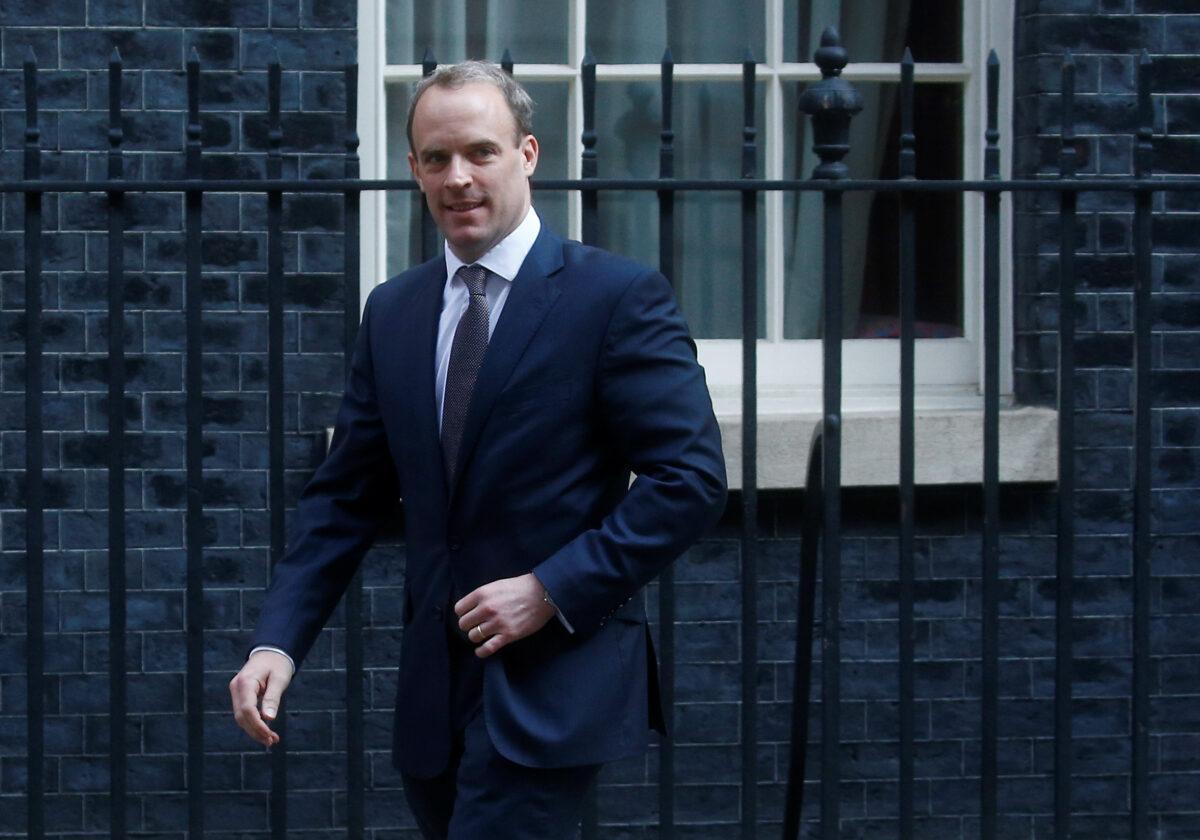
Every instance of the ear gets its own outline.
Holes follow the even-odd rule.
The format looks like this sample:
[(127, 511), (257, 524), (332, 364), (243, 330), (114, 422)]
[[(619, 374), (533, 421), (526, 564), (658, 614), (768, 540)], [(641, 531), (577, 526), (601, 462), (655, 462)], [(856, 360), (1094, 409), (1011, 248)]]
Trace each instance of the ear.
[(407, 156), (408, 163), (413, 176), (421, 192), (424, 193), (424, 189), (421, 177), (418, 170), (417, 161), (413, 153), (409, 152)]
[(519, 149), (522, 158), (524, 173), (527, 177), (531, 177), (536, 169), (539, 156), (539, 146), (535, 135), (525, 135), (520, 144)]

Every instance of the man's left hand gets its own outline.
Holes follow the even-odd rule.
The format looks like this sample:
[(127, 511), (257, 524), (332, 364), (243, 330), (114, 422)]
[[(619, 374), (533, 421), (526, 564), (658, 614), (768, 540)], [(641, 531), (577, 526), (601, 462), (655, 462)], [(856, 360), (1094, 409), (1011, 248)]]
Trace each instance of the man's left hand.
[(477, 646), (476, 655), (481, 658), (488, 657), (508, 644), (537, 632), (555, 615), (555, 609), (544, 601), (544, 588), (532, 572), (518, 577), (497, 580), (480, 587), (467, 595), (455, 604), (454, 609), (459, 618), (459, 626)]

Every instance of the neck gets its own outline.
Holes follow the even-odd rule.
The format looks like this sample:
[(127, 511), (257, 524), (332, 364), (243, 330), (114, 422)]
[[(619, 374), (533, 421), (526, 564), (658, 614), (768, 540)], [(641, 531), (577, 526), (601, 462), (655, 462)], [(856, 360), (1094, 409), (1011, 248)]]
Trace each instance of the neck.
[(515, 224), (489, 243), (465, 252), (459, 249), (447, 241), (446, 245), (455, 256), (464, 263), (471, 264), (477, 261), (513, 233), (521, 224), (531, 210), (531, 202), (527, 201)]

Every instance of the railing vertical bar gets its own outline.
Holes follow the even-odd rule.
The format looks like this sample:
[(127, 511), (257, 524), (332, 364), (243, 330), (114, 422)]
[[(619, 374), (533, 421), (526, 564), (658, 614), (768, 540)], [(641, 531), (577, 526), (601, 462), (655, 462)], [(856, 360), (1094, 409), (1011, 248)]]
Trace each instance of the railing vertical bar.
[[(742, 838), (752, 840), (756, 836), (758, 815), (757, 766), (758, 753), (757, 714), (758, 629), (757, 436), (758, 236), (757, 210), (758, 192), (745, 190), (741, 195), (742, 307), (742, 526), (741, 541), (742, 637), (741, 641), (742, 681), (741, 714), (742, 746)], [(748, 49), (742, 65), (743, 106), (744, 110), (741, 173), (743, 178), (752, 179), (756, 176), (757, 160), (755, 109), (756, 61)]]
[[(272, 572), (283, 557), (285, 546), (284, 514), (285, 510), (283, 464), (284, 445), (283, 430), (283, 301), (284, 293), (282, 227), (282, 190), (267, 190), (268, 399), (268, 480), (270, 564)], [(271, 785), (269, 801), (271, 835), (276, 840), (285, 840), (287, 834), (288, 754), (286, 732), (286, 700), (282, 698), (276, 717), (276, 730), (281, 739), (271, 751)], [(277, 52), (268, 66), (268, 142), (267, 173), (270, 180), (282, 178), (281, 67)]]
[[(823, 353), (821, 442), (822, 620), (821, 832), (824, 840), (836, 840), (840, 835), (840, 618), (841, 586), (841, 440), (843, 304), (843, 191), (831, 190), (823, 192), (823, 222), (822, 349)], [(814, 58), (822, 73), (822, 80), (806, 89), (800, 103), (812, 117), (815, 151), (822, 161), (812, 173), (815, 180), (839, 181), (848, 178), (848, 169), (842, 159), (849, 151), (849, 121), (862, 107), (862, 99), (853, 86), (839, 76), (849, 59), (835, 27), (826, 28)]]
[[(40, 840), (44, 835), (45, 777), (44, 764), (44, 510), (42, 408), (42, 193), (26, 192), (24, 203), (25, 318), (25, 437), (26, 585), (27, 713), (27, 828), (31, 840)], [(34, 181), (41, 179), (40, 136), (37, 87), (37, 63), (32, 48), (28, 48), (23, 64), (26, 127), (24, 137), (24, 179)]]
[(509, 49), (507, 47), (503, 53), (500, 64), (503, 70), (510, 76), (514, 76), (514, 65), (513, 58)]
[(841, 581), (840, 496), (842, 300), (842, 193), (831, 191), (823, 194), (824, 240), (823, 319), (823, 399), (822, 580), (822, 836), (828, 840), (840, 837), (840, 609)]
[[(203, 192), (199, 185), (185, 192), (185, 300), (186, 366), (185, 377), (186, 399), (186, 570), (187, 638), (188, 816), (189, 836), (195, 840), (203, 837), (204, 828), (203, 611), (203, 470), (202, 285), (202, 254), (201, 245)], [(201, 176), (201, 130), (199, 110), (199, 56), (193, 47), (187, 63), (188, 117), (186, 131), (186, 177), (199, 183)]]
[[(1076, 192), (1064, 190), (1060, 195), (1059, 221), (1060, 229), (1059, 341), (1058, 364), (1058, 486), (1056, 579), (1055, 748), (1055, 840), (1067, 840), (1071, 836), (1072, 698), (1074, 563), (1075, 528), (1074, 521), (1075, 481), (1074, 424), (1075, 402), (1075, 261)], [(1075, 178), (1076, 158), (1073, 112), (1076, 64), (1068, 51), (1062, 66), (1062, 125), (1060, 159), (1060, 177), (1065, 180)]]
[[(909, 840), (914, 836), (915, 696), (914, 678), (915, 637), (914, 633), (915, 569), (914, 549), (915, 539), (915, 328), (916, 236), (913, 197), (907, 193), (899, 193), (900, 408), (899, 497), (900, 507), (898, 652), (899, 656), (899, 727), (900, 741), (898, 803), (900, 837)], [(914, 61), (910, 50), (906, 48), (901, 65), (901, 127), (898, 175), (903, 180), (913, 180), (916, 176), (914, 117)]]
[[(984, 195), (984, 248), (985, 252), (983, 318), (984, 357), (983, 502), (984, 514), (982, 542), (982, 657), (981, 746), (981, 837), (985, 840), (995, 840), (997, 829), (997, 760), (999, 695), (998, 632), (999, 501), (999, 398), (1000, 288), (999, 193), (989, 192)], [(996, 180), (1000, 178), (999, 137), (997, 114), (999, 84), (999, 60), (993, 49), (987, 61), (987, 118), (985, 158), (985, 179)]]
[(786, 840), (798, 840), (803, 809), (804, 785), (806, 774), (812, 669), (813, 663), (812, 653), (815, 619), (815, 601), (821, 518), (822, 437), (819, 430), (810, 443), (801, 530), (801, 549), (797, 603), (797, 622), (794, 661), (795, 665), (791, 722), (791, 738), (782, 837)]
[[(360, 566), (352, 579), (346, 595), (346, 632), (347, 792), (347, 837), (352, 840), (365, 836), (365, 752), (363, 594), (362, 570)], [(345, 370), (348, 377), (357, 330), (360, 302), (360, 214), (361, 191), (348, 189), (343, 195), (344, 235), (344, 352)], [(359, 139), (357, 131), (357, 106), (358, 64), (348, 63), (344, 71), (346, 107), (344, 178), (357, 180), (360, 176)]]
[[(127, 702), (126, 690), (127, 668), (125, 641), (127, 617), (126, 587), (125, 478), (125, 424), (124, 405), (126, 381), (124, 346), (124, 265), (125, 193), (117, 190), (107, 192), (108, 237), (107, 241), (108, 259), (108, 478), (109, 698), (110, 836), (115, 840), (126, 835), (127, 748), (125, 739)], [(121, 146), (123, 139), (121, 99), (122, 63), (118, 50), (114, 47), (109, 64), (109, 133), (108, 178), (114, 181), (123, 178), (124, 170)]]
[[(585, 179), (597, 177), (598, 168), (597, 153), (595, 149), (597, 138), (595, 127), (596, 63), (589, 49), (584, 55), (581, 66), (581, 76), (583, 107), (583, 129), (581, 137), (583, 148), (581, 155), (581, 177)], [(593, 190), (582, 190), (581, 195), (581, 237), (584, 244), (594, 245), (598, 244), (598, 194)]]
[[(586, 51), (582, 63), (583, 121), (581, 166), (583, 178), (595, 178), (597, 169), (595, 148), (596, 138), (594, 127), (596, 76), (594, 58)], [(582, 193), (582, 241), (586, 244), (595, 245), (597, 240), (598, 224), (597, 192), (585, 189)], [(593, 783), (585, 799), (582, 826), (582, 840), (594, 840), (598, 835), (599, 820), (597, 786)], [(660, 804), (662, 794), (660, 764)]]
[[(417, 194), (421, 209), (421, 260), (426, 261), (432, 259), (437, 251), (438, 242), (436, 226), (426, 203), (419, 194)], [(437, 61), (431, 48), (427, 47), (422, 60), (422, 73), (423, 77), (431, 76), (437, 67)]]
[[(1152, 190), (1138, 190), (1135, 195), (1134, 240), (1135, 257), (1134, 316), (1135, 346), (1134, 361), (1133, 568), (1133, 656), (1131, 826), (1134, 840), (1149, 839), (1149, 748), (1151, 560), (1152, 538), (1151, 507), (1151, 447), (1152, 299), (1151, 294)], [(1153, 65), (1148, 53), (1142, 50), (1137, 70), (1139, 116), (1135, 157), (1135, 175), (1140, 179), (1150, 178), (1153, 166), (1153, 114), (1151, 100)]]
[[(668, 565), (659, 578), (659, 620), (662, 702), (665, 709), (668, 731), (673, 728), (675, 716), (676, 614), (676, 599), (674, 569)], [(668, 47), (661, 60), (661, 89), (660, 178), (673, 178), (675, 170), (673, 115), (673, 57)], [(669, 840), (676, 836), (675, 813), (676, 756), (673, 740), (661, 739), (659, 751), (659, 803), (660, 837)], [(659, 233), (659, 268), (679, 295), (679, 287), (675, 269), (675, 194), (673, 190), (657, 190)]]

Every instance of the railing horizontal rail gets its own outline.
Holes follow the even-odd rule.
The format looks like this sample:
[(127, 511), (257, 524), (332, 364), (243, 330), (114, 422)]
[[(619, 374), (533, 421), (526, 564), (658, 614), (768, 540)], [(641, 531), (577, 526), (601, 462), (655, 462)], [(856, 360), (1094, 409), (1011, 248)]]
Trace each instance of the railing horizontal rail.
[[(609, 178), (579, 179), (546, 179), (533, 182), (533, 188), (541, 190), (578, 190), (586, 192), (616, 190), (735, 191), (855, 192), (860, 191), (905, 192), (969, 192), (992, 193), (1015, 192), (1136, 192), (1143, 189), (1161, 192), (1183, 192), (1200, 190), (1200, 177), (1156, 178), (1115, 178), (1078, 178), (1071, 181), (1024, 179), (996, 180), (928, 180), (914, 181), (863, 179), (828, 181), (789, 179), (631, 179)], [(417, 190), (417, 184), (409, 179), (329, 179), (325, 180), (207, 179), (193, 180), (179, 179), (155, 181), (74, 180), (0, 182), (0, 193), (117, 192), (181, 192), (199, 190), (206, 192), (330, 192), (392, 190)]]

